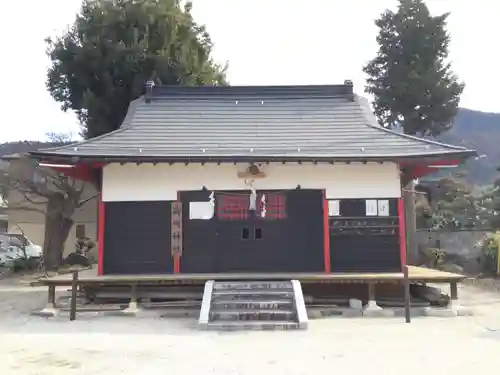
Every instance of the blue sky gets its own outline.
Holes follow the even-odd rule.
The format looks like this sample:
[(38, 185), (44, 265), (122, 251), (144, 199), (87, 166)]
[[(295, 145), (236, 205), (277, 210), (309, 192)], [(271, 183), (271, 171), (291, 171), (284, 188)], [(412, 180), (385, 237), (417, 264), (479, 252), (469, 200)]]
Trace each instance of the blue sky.
[[(376, 29), (372, 21), (387, 7), (394, 7), (396, 0), (310, 0), (306, 1), (278, 0), (193, 0), (193, 12), (197, 21), (206, 25), (215, 44), (215, 60), (229, 63), (229, 79), (232, 84), (316, 84), (341, 83), (346, 79), (354, 80), (357, 93), (362, 93), (365, 78), (360, 68), (376, 53)], [(54, 102), (45, 89), (45, 76), (49, 61), (45, 54), (44, 37), (61, 33), (73, 20), (80, 6), (80, 0), (26, 0), (5, 2), (2, 6), (2, 14), (6, 15), (0, 24), (0, 32), (4, 59), (1, 63), (3, 88), (0, 92), (0, 141), (44, 139), (45, 133), (51, 131), (78, 134), (79, 127), (73, 114), (62, 112), (58, 103)], [(491, 0), (427, 0), (429, 7), (433, 13), (451, 12), (449, 29), (452, 39), (450, 54), (454, 70), (467, 85), (462, 98), (462, 107), (500, 113), (500, 103), (496, 97), (496, 87), (500, 87), (500, 76), (496, 75), (498, 58), (494, 36), (500, 35), (500, 24), (497, 19), (498, 4)]]

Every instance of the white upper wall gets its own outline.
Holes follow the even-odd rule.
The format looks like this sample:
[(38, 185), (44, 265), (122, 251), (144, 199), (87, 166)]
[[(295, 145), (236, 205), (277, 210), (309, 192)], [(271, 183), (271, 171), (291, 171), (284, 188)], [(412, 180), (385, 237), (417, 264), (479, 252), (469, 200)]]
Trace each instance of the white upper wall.
[[(103, 201), (134, 201), (177, 200), (177, 191), (201, 190), (203, 186), (210, 190), (249, 190), (244, 180), (237, 176), (238, 171), (244, 171), (248, 164), (204, 164), (172, 164), (131, 164), (109, 164), (104, 167), (102, 195)], [(305, 189), (326, 189), (327, 198), (335, 199), (358, 198), (389, 198), (400, 197), (401, 193), (399, 168), (394, 162), (358, 164), (298, 164), (294, 163), (261, 165), (260, 169), (266, 174), (266, 178), (255, 180), (254, 187), (258, 190), (279, 189), (277, 190), (294, 189), (299, 185)]]

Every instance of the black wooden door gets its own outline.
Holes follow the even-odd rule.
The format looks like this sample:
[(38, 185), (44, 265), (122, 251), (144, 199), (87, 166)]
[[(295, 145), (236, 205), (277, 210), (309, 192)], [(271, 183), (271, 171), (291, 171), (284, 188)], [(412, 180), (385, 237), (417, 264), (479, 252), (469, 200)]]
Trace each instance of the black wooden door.
[(217, 248), (218, 225), (215, 216), (210, 220), (191, 220), (189, 212), (190, 202), (205, 202), (210, 200), (208, 191), (184, 191), (180, 193), (180, 199), (182, 203), (183, 211), (183, 252), (180, 261), (180, 269), (181, 273), (207, 273), (216, 272), (216, 263), (215, 252)]
[[(220, 273), (239, 272), (323, 272), (323, 229), (322, 192), (318, 190), (293, 190), (289, 191), (258, 191), (256, 210), (249, 210), (250, 196), (249, 192), (233, 191), (215, 192), (215, 214), (211, 220), (189, 220), (189, 201), (208, 201), (209, 193), (205, 191), (192, 191), (180, 193), (183, 204), (183, 254), (181, 260), (181, 273), (214, 272)], [(266, 213), (262, 214), (261, 198), (264, 194), (266, 205)]]
[(279, 262), (286, 262), (286, 253), (282, 252), (286, 245), (285, 233), (287, 229), (287, 207), (286, 196), (285, 192), (259, 191), (256, 196), (255, 209), (250, 210), (250, 194), (246, 192), (219, 192), (216, 196), (218, 231), (217, 235), (216, 262), (216, 272), (275, 272), (279, 266)]
[(233, 219), (217, 219), (217, 245), (215, 251), (215, 262), (216, 272), (250, 272), (258, 268), (259, 248), (263, 241), (262, 236), (262, 227), (254, 216), (254, 212), (249, 212), (249, 217)]
[[(244, 212), (245, 205), (233, 218), (226, 216), (218, 210), (218, 228), (216, 262), (217, 272), (320, 272), (324, 270), (323, 259), (323, 219), (322, 190), (300, 190), (285, 191), (259, 191), (257, 197), (257, 210)], [(260, 204), (262, 195), (266, 197), (266, 213), (262, 216), (262, 208)], [(223, 204), (223, 192), (218, 197), (218, 204)], [(242, 200), (242, 204), (249, 205), (249, 200)]]

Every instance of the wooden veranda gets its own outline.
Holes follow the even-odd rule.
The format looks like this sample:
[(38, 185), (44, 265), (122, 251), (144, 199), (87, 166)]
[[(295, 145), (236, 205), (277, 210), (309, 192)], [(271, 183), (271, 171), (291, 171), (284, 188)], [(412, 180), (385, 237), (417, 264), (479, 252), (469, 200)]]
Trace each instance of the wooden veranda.
[[(105, 286), (110, 285), (189, 285), (204, 284), (207, 280), (226, 281), (255, 280), (298, 280), (304, 284), (319, 284), (328, 283), (332, 284), (353, 283), (367, 284), (372, 283), (402, 283), (404, 279), (404, 272), (388, 273), (282, 273), (212, 273), (190, 274), (185, 273), (171, 274), (115, 275), (109, 275), (97, 276), (95, 270), (81, 272), (78, 278), (78, 285), (88, 286), (93, 285)], [(417, 266), (408, 266), (408, 277), (410, 282), (456, 284), (467, 277), (466, 276)], [(66, 274), (57, 276), (39, 279), (39, 284), (49, 286), (72, 286), (72, 274)]]
[(392, 289), (393, 294), (401, 296), (403, 293), (406, 316), (406, 321), (410, 323), (410, 283), (417, 283), (450, 284), (451, 296), (452, 301), (457, 299), (457, 284), (467, 276), (415, 266), (406, 266), (405, 272), (395, 273), (242, 273), (204, 274), (122, 275), (112, 275), (98, 276), (94, 270), (74, 271), (73, 273), (40, 279), (38, 283), (48, 287), (48, 306), (56, 307), (56, 287), (72, 287), (72, 295), (71, 320), (76, 319), (76, 309), (77, 289), (87, 296), (94, 295), (103, 290), (112, 290), (114, 295), (118, 294), (132, 303), (152, 295), (169, 295), (169, 298), (197, 300), (202, 294), (203, 286), (208, 280), (223, 281), (260, 281), (299, 280), (303, 285), (303, 291), (309, 295), (324, 296), (335, 294), (350, 298), (355, 296), (359, 298), (360, 287), (367, 300), (376, 300), (375, 288), (379, 296)]

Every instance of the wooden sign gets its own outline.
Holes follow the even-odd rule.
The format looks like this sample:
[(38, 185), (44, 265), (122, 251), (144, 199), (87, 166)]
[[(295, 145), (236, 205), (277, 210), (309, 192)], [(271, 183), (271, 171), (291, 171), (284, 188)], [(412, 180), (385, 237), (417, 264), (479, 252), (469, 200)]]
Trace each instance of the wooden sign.
[(182, 256), (182, 202), (175, 201), (177, 202), (172, 202), (171, 207), (171, 252), (172, 256)]

